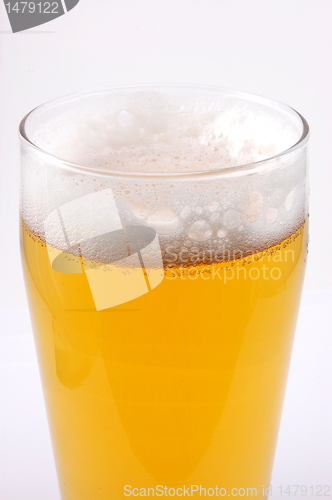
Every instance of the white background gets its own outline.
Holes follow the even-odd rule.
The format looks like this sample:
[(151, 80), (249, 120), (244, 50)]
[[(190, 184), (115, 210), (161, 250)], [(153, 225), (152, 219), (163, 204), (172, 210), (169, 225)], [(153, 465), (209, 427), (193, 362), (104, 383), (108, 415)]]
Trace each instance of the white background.
[(21, 118), (36, 105), (62, 95), (95, 87), (137, 83), (190, 83), (216, 85), (252, 92), (287, 103), (305, 116), (311, 128), (310, 151), (311, 178), (310, 243), (309, 263), (273, 478), (273, 499), (288, 498), (280, 495), (279, 484), (331, 485), (330, 494), (332, 499), (332, 480), (331, 339), (332, 272), (330, 267), (332, 196), (331, 151), (332, 125), (332, 0), (80, 0), (79, 4), (67, 14), (49, 23), (21, 33), (12, 34), (3, 3), (0, 4), (1, 121), (0, 146), (1, 197), (0, 316), (1, 323), (0, 344), (1, 433), (0, 450), (0, 500), (58, 500), (58, 494), (22, 279), (19, 254), (18, 221), (19, 159), (17, 127)]

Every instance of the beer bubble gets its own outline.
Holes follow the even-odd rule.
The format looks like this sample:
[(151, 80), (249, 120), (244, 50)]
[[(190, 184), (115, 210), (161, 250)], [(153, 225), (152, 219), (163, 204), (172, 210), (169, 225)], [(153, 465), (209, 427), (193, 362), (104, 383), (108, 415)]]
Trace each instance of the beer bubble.
[(264, 199), (261, 193), (257, 191), (256, 191), (248, 195), (247, 202), (246, 218), (248, 222), (255, 222), (258, 218), (263, 209)]
[(238, 211), (234, 209), (229, 209), (225, 214), (223, 218), (223, 222), (227, 229), (234, 229), (238, 227), (241, 223), (243, 218), (242, 214)]
[(273, 223), (277, 220), (278, 214), (278, 209), (271, 207), (269, 207), (266, 212), (265, 219), (268, 224), (272, 224)]
[(224, 238), (227, 234), (227, 232), (223, 229), (219, 229), (217, 232), (217, 236), (220, 238)]
[(220, 220), (220, 214), (218, 212), (214, 212), (210, 217), (210, 219), (209, 219), (211, 224), (215, 224), (219, 222)]
[(184, 219), (188, 218), (191, 212), (191, 209), (188, 205), (184, 207), (180, 213), (181, 218), (185, 218)]
[(216, 201), (211, 201), (208, 205), (208, 210), (211, 212), (215, 212), (219, 207), (219, 203)]
[(147, 218), (148, 214), (148, 207), (145, 203), (141, 202), (139, 202), (129, 201), (128, 203), (135, 217), (137, 217), (139, 219), (143, 219)]
[(292, 208), (296, 198), (296, 194), (297, 188), (295, 187), (287, 196), (285, 201), (285, 205), (286, 211), (290, 211)]
[(178, 230), (180, 226), (180, 222), (176, 214), (171, 209), (167, 208), (161, 208), (153, 213), (147, 218), (147, 222), (148, 226), (152, 228), (159, 234), (169, 234), (174, 233)]
[(199, 241), (204, 241), (208, 240), (211, 236), (212, 234), (212, 230), (209, 224), (204, 220), (198, 220), (190, 227), (188, 231), (188, 235), (192, 240)]

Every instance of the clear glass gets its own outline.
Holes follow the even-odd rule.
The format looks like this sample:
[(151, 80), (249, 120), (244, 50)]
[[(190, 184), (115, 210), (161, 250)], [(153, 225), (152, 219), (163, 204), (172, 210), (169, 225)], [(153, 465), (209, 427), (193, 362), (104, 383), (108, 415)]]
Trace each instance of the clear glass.
[(307, 254), (307, 153), (308, 127), (306, 121), (290, 107), (253, 95), (212, 87), (156, 85), (104, 89), (62, 98), (36, 108), (21, 121), (22, 174), (21, 225), (23, 266), (62, 500), (116, 500), (128, 496), (234, 496), (266, 498), (264, 487), (269, 484)]

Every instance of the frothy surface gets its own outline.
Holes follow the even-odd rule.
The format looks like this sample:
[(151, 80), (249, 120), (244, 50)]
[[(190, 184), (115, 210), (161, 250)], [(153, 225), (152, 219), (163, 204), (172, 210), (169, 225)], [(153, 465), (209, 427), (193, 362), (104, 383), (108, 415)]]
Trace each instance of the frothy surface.
[(37, 146), (59, 158), (104, 170), (97, 173), (66, 169), (36, 150), (23, 145), (22, 216), (29, 229), (59, 250), (102, 262), (114, 262), (112, 236), (121, 238), (128, 228), (140, 227), (156, 235), (155, 248), (150, 245), (146, 262), (157, 268), (156, 258), (166, 265), (175, 263), (186, 264), (239, 258), (278, 244), (297, 230), (307, 217), (306, 148), (278, 157), (263, 168), (256, 171), (243, 169), (240, 176), (234, 171), (189, 177), (127, 176), (109, 175), (108, 171), (180, 173), (208, 171), (243, 165), (271, 157), (288, 149), (300, 139), (303, 127), (300, 117), (287, 107), (256, 98), (247, 100), (239, 95), (168, 89), (163, 91), (132, 90), (90, 95), (41, 107), (30, 115), (26, 124), (27, 135)]
[(115, 92), (109, 94), (104, 97), (81, 103), (80, 108), (61, 112), (55, 117), (51, 116), (33, 131), (32, 140), (37, 146), (58, 157), (75, 163), (117, 171), (152, 172), (191, 172), (204, 171), (243, 165), (272, 157), (286, 150), (297, 142), (301, 134), (301, 125), (295, 113), (292, 119), (285, 120), (285, 114), (260, 103), (249, 103), (237, 97), (229, 96), (190, 94), (186, 96), (162, 92), (141, 90), (123, 94)]

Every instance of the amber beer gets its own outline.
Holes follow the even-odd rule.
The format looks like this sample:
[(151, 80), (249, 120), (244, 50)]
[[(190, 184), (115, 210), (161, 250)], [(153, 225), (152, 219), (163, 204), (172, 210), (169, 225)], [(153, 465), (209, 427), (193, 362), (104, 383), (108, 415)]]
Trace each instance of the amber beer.
[(103, 500), (122, 498), (124, 485), (141, 486), (197, 484), (207, 487), (218, 485), (225, 488), (260, 487), (269, 483), (284, 388), (302, 284), (306, 253), (306, 228), (303, 224), (296, 232), (278, 245), (241, 260), (219, 264), (166, 268), (164, 281), (152, 292), (117, 307), (96, 312), (85, 274), (62, 274), (51, 269), (45, 243), (23, 226), (23, 261), (39, 356), (42, 361), (42, 372), (57, 466), (64, 499)]
[[(60, 196), (62, 187), (74, 180), (79, 191), (86, 171), (77, 172), (72, 164), (62, 173), (58, 162), (50, 167), (44, 186), (54, 185), (58, 175), (61, 181), (50, 193), (55, 202), (45, 198), (46, 209), (29, 218), (29, 205), (23, 194), (22, 213), (22, 247), (23, 265), (61, 493), (63, 500), (116, 500), (133, 496), (183, 496), (184, 487), (194, 496), (235, 496), (265, 498), (263, 487), (269, 484), (286, 380), (302, 286), (307, 250), (307, 217), (299, 187), (292, 182), (304, 166), (302, 155), (299, 161), (268, 172), (267, 194), (263, 196), (262, 171), (256, 176), (260, 191), (254, 190), (246, 181), (195, 179), (188, 191), (200, 198), (190, 206), (190, 197), (176, 209), (180, 194), (173, 194), (177, 180), (168, 180), (166, 194), (153, 178), (143, 199), (139, 179), (107, 182), (96, 177), (96, 188)], [(111, 231), (98, 230), (97, 223), (87, 224), (96, 205), (99, 211), (94, 220), (102, 220), (106, 208), (112, 211)], [(274, 189), (273, 182), (288, 183), (282, 198), (278, 186)], [(49, 160), (44, 156), (37, 169), (41, 173)], [(183, 184), (179, 193), (185, 198), (187, 186)], [(159, 199), (149, 205), (148, 194)], [(243, 189), (245, 203), (238, 198)], [(258, 227), (248, 237), (254, 223)], [(264, 241), (264, 230), (271, 232)], [(209, 202), (209, 188), (214, 192)], [(270, 229), (276, 223), (276, 234)], [(81, 221), (73, 225), (76, 216)], [(40, 217), (41, 225), (34, 223)]]

